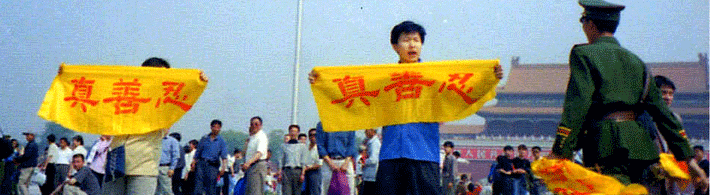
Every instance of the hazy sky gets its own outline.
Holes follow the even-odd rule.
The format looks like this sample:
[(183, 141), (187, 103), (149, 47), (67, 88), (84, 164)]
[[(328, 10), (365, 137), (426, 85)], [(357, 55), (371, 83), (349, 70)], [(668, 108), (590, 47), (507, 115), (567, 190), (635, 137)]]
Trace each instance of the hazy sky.
[[(189, 1), (169, 3), (154, 0), (98, 1), (64, 1), (0, 1), (0, 86), (0, 129), (17, 138), (24, 129), (43, 129), (45, 121), (36, 114), (60, 63), (137, 65), (152, 56), (164, 58), (175, 68), (194, 68), (204, 70), (210, 81), (200, 100), (172, 129), (190, 139), (208, 133), (211, 119), (222, 119), (225, 129), (247, 131), (249, 117), (262, 115), (265, 129), (285, 129), (291, 122), (291, 109), (295, 47), (297, 1), (237, 1), (233, 0)], [(391, 27), (405, 20), (411, 20), (423, 25), (428, 33), (423, 48), (422, 59), (426, 61), (462, 59), (500, 59), (507, 71), (512, 56), (520, 56), (520, 63), (566, 63), (569, 51), (573, 44), (586, 42), (578, 20), (583, 9), (574, 0), (528, 1), (478, 0), (472, 1), (318, 1), (304, 1), (298, 124), (305, 129), (313, 127), (318, 120), (316, 107), (305, 75), (314, 67), (392, 63), (398, 59), (389, 42)], [(645, 62), (698, 61), (697, 53), (708, 53), (708, 0), (653, 1), (613, 0), (628, 7), (621, 13), (621, 22), (616, 35), (622, 45), (639, 55)]]

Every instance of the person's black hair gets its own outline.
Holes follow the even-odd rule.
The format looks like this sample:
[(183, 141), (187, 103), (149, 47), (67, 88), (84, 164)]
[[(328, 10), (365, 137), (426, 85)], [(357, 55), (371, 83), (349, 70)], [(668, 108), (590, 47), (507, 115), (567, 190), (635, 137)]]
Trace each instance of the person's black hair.
[(655, 82), (656, 86), (660, 88), (663, 86), (667, 86), (671, 88), (674, 92), (676, 89), (676, 88), (673, 82), (668, 78), (664, 76), (658, 75), (654, 77)]
[(61, 137), (59, 141), (61, 141), (59, 142), (64, 141), (68, 144), (70, 144), (70, 143), (66, 137), (62, 137), (62, 139)]
[(504, 151), (514, 150), (512, 146), (508, 145), (507, 144), (504, 148)]
[(241, 151), (241, 150), (237, 148), (236, 147), (233, 153), (233, 154), (238, 153), (242, 152)]
[(467, 187), (467, 188), (469, 192), (473, 192), (475, 187), (476, 186), (472, 183), (469, 183)]
[(258, 119), (261, 125), (262, 123), (263, 125), (263, 121), (262, 118), (258, 116), (255, 116), (251, 118), (250, 121), (250, 122), (254, 120), (254, 119)]
[(692, 148), (695, 150), (699, 150), (704, 151), (704, 147), (701, 145), (696, 145)]
[(527, 150), (527, 146), (523, 144), (521, 144), (516, 148), (519, 150)]
[(294, 127), (298, 129), (299, 133), (300, 131), (300, 126), (295, 124), (291, 124), (293, 125), (289, 125), (288, 130), (289, 132), (290, 130), (290, 129)]
[(76, 135), (78, 136), (73, 137), (73, 140), (75, 140), (79, 142), (81, 146), (82, 145), (83, 147), (84, 143), (83, 138), (81, 135)]
[(311, 131), (317, 131), (317, 129), (316, 128), (312, 128), (308, 131), (309, 135)]
[(193, 139), (194, 140), (191, 140), (187, 143), (192, 144), (196, 146), (197, 146), (199, 142), (197, 140)]
[(541, 151), (541, 148), (539, 146), (535, 146), (530, 149), (532, 150), (536, 150), (536, 149), (540, 151)]
[(445, 147), (449, 147), (454, 148), (454, 146), (453, 142), (449, 141), (447, 141), (442, 145)]
[(214, 126), (216, 124), (220, 125), (220, 127), (222, 126), (222, 122), (220, 120), (214, 119), (216, 120), (212, 120), (210, 124), (210, 127)]
[(298, 136), (299, 140), (301, 137), (306, 137), (307, 139), (307, 134), (303, 133), (300, 133)]
[(181, 135), (179, 133), (175, 132), (168, 135), (174, 138), (179, 142), (181, 141)]
[(596, 26), (598, 31), (600, 32), (604, 32), (615, 33), (616, 30), (619, 24), (619, 21), (601, 20), (590, 19), (595, 26)]
[(72, 157), (72, 159), (79, 157), (83, 160), (81, 161), (85, 161), (85, 158), (83, 154), (77, 153), (76, 155), (75, 153)]
[(460, 157), (461, 155), (459, 151), (454, 151), (453, 154), (455, 157)]
[(170, 68), (170, 66), (168, 62), (161, 58), (153, 57), (144, 61), (141, 66), (144, 67), (157, 67), (166, 68)]
[(51, 134), (46, 137), (48, 141), (52, 143), (56, 142), (56, 136), (53, 134)]
[(400, 36), (403, 33), (408, 34), (406, 33), (411, 33), (416, 32), (420, 34), (422, 45), (424, 42), (426, 33), (424, 28), (422, 26), (411, 21), (405, 21), (395, 26), (394, 26), (391, 32), (391, 36), (390, 40), (391, 44), (397, 44)]

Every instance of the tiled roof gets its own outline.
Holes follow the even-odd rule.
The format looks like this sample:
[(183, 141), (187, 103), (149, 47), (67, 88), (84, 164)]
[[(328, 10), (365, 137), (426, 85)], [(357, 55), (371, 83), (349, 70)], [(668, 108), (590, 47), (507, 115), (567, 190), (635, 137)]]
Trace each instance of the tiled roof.
[[(566, 90), (566, 86), (569, 79), (569, 68), (568, 64), (523, 64), (519, 65), (514, 62), (510, 71), (506, 85), (498, 89), (498, 93), (519, 93), (523, 94), (528, 93), (564, 94)], [(662, 75), (667, 77), (675, 83), (677, 89), (676, 93), (701, 93), (708, 92), (708, 71), (707, 62), (697, 61), (699, 62), (672, 62), (646, 63), (651, 69), (652, 75)]]

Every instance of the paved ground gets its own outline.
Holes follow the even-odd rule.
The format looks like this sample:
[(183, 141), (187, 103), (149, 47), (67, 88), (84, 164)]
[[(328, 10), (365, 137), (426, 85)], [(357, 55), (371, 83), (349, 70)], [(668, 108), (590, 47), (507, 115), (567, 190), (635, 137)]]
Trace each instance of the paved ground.
[(30, 185), (29, 191), (30, 193), (30, 195), (41, 195), (41, 193), (38, 185)]
[(41, 193), (39, 189), (39, 186), (35, 185), (30, 185), (29, 191), (30, 193), (30, 195), (41, 195)]
[(43, 193), (39, 191), (39, 186), (37, 185), (30, 185), (30, 194), (33, 195), (40, 195)]

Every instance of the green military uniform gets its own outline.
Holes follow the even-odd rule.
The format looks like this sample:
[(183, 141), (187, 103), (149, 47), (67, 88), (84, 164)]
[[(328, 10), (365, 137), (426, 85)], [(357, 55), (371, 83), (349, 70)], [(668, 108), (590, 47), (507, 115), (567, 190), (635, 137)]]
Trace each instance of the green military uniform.
[[(658, 129), (665, 138), (671, 151), (677, 159), (687, 159), (693, 154), (682, 126), (661, 98), (660, 89), (651, 83), (645, 101), (640, 101), (643, 96), (646, 77), (645, 65), (636, 55), (621, 47), (614, 37), (602, 36), (589, 44), (573, 46), (569, 59), (570, 75), (562, 115), (552, 152), (559, 156), (570, 159), (576, 149), (583, 149), (585, 166), (590, 167), (604, 174), (614, 176), (624, 183), (639, 182), (646, 167), (657, 161), (659, 154), (648, 132), (635, 119), (635, 113), (641, 113), (644, 109), (649, 112), (658, 126)], [(582, 0), (579, 4), (586, 8), (583, 18), (594, 20), (618, 21), (620, 11), (625, 7), (601, 1), (588, 1)]]

